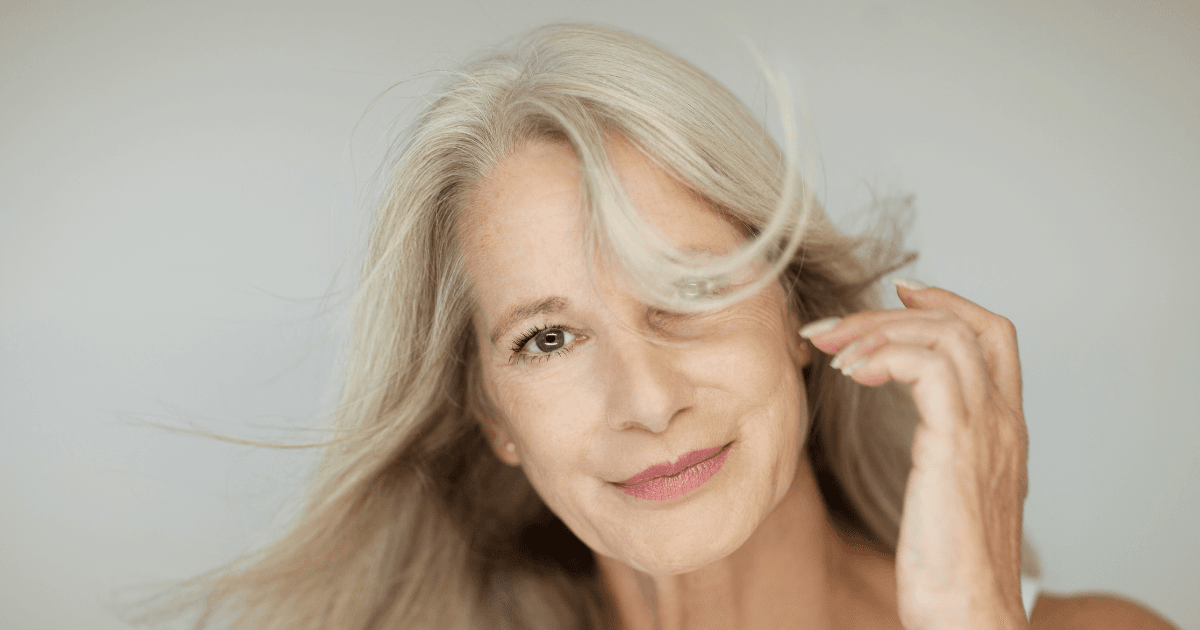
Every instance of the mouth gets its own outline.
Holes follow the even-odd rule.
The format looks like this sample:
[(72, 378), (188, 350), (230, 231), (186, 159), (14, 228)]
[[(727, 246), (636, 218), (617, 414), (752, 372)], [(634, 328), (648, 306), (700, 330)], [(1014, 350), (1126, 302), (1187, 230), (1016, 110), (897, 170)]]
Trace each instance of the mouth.
[[(617, 489), (634, 498), (659, 502), (680, 498), (703, 486), (724, 467), (732, 442), (714, 449), (706, 449), (699, 451), (692, 451), (673, 464), (668, 463), (664, 466), (677, 468), (681, 466), (685, 466), (682, 470), (663, 475), (661, 474), (634, 484), (615, 484)], [(704, 457), (699, 461), (685, 467), (687, 462), (697, 457)], [(715, 454), (709, 455), (707, 451), (716, 450)], [(653, 466), (646, 470), (654, 472)]]
[(723, 446), (717, 446), (711, 449), (704, 449), (686, 452), (675, 463), (667, 462), (657, 463), (630, 478), (623, 481), (612, 481), (611, 484), (618, 487), (630, 487), (640, 485), (656, 479), (672, 478), (683, 474), (703, 463), (725, 454), (725, 452), (734, 444), (731, 442)]

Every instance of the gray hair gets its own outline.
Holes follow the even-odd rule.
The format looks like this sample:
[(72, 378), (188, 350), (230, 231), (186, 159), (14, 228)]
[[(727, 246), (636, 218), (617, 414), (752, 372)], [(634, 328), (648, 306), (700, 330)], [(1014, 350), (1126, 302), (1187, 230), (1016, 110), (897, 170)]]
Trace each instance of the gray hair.
[[(679, 311), (720, 308), (778, 280), (787, 292), (790, 307), (802, 322), (880, 307), (879, 279), (916, 258), (899, 247), (904, 206), (886, 207), (876, 233), (851, 238), (837, 230), (795, 172), (795, 150), (781, 151), (761, 124), (735, 96), (699, 69), (639, 37), (610, 28), (571, 23), (542, 27), (454, 72), (389, 162), (387, 190), (372, 232), (356, 299), (341, 404), (334, 417), (338, 438), (328, 446), (301, 519), (273, 545), (223, 570), (190, 583), (202, 626), (218, 618), (234, 618), (238, 628), (295, 630), (305, 628), (613, 628), (611, 604), (590, 552), (544, 505), (520, 470), (503, 465), (489, 449), (478, 422), (493, 411), (482, 386), (472, 326), (473, 298), (456, 243), (456, 227), (475, 186), (502, 160), (526, 143), (550, 139), (568, 142), (579, 161), (589, 235), (644, 289), (646, 300)], [(803, 369), (812, 426), (805, 444), (826, 503), (839, 528), (894, 554), (917, 413), (903, 385), (865, 389), (819, 361)], [(647, 228), (628, 200), (607, 157), (605, 139), (611, 133), (625, 138), (748, 234), (745, 247), (719, 260), (698, 260), (673, 249)], [(712, 291), (748, 269), (750, 279), (729, 292)], [(1026, 547), (1026, 573), (1036, 573), (1032, 552)]]

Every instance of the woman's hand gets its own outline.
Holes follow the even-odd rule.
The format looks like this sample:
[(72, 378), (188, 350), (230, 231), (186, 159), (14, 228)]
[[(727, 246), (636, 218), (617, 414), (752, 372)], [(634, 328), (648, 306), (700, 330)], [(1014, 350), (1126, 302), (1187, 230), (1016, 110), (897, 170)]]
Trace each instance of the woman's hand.
[(1015, 329), (1010, 321), (950, 292), (911, 281), (896, 281), (898, 294), (907, 309), (856, 313), (809, 339), (819, 350), (836, 355), (833, 365), (864, 386), (877, 386), (893, 380), (909, 384), (920, 415), (912, 446), (913, 467), (907, 481), (896, 559), (899, 617), (908, 630), (1028, 628), (1020, 592), (1020, 549), (1023, 504), (1027, 491), (1027, 433), (1022, 411), (1022, 387)]

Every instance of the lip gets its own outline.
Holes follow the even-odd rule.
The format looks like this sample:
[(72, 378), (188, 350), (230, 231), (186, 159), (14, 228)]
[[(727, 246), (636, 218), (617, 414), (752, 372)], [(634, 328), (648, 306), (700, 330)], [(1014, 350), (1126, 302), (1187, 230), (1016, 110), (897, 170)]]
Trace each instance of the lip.
[[(716, 454), (682, 469), (676, 474), (661, 476), (634, 485), (616, 484), (618, 490), (638, 499), (651, 500), (668, 500), (681, 497), (705, 484), (723, 468), (730, 452), (731, 443), (716, 448)], [(658, 464), (659, 467), (666, 466), (676, 469), (687, 461), (696, 459), (697, 454), (706, 455), (714, 449), (705, 449), (700, 451), (693, 451), (683, 457), (675, 464)], [(656, 467), (652, 466), (646, 470), (652, 472)], [(634, 479), (647, 473), (642, 473), (629, 479)]]
[(731, 446), (733, 442), (720, 446), (715, 446), (711, 449), (703, 449), (687, 452), (681, 456), (674, 463), (668, 462), (657, 463), (630, 478), (623, 481), (614, 481), (612, 485), (621, 486), (634, 486), (662, 476), (670, 476), (677, 475), (685, 470), (719, 455)]

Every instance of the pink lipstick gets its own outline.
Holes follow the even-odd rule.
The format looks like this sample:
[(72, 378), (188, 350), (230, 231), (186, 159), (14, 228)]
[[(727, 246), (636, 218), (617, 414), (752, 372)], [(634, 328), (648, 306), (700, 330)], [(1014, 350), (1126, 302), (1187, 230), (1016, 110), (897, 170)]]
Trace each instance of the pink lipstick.
[(650, 500), (667, 500), (681, 496), (701, 486), (719, 471), (726, 460), (732, 442), (723, 446), (692, 451), (683, 455), (674, 463), (665, 462), (656, 464), (637, 474), (621, 482), (614, 483), (622, 492), (635, 497)]

